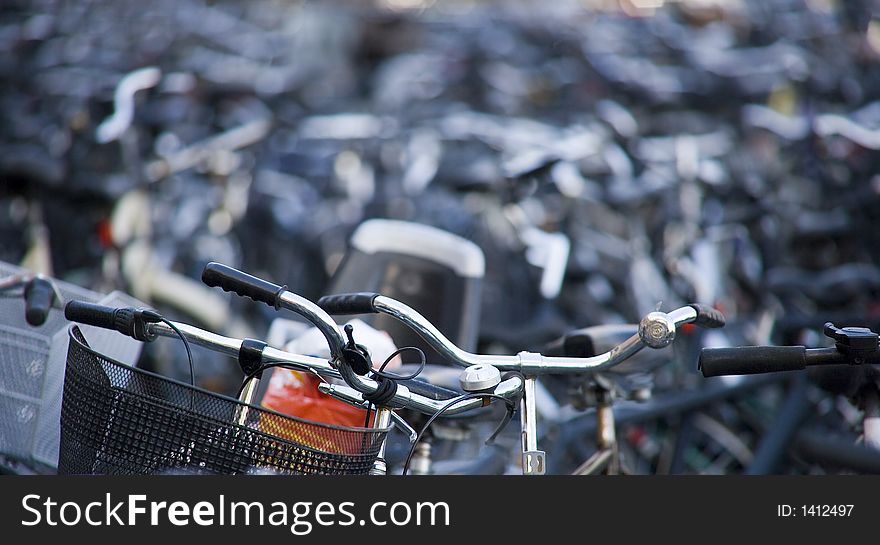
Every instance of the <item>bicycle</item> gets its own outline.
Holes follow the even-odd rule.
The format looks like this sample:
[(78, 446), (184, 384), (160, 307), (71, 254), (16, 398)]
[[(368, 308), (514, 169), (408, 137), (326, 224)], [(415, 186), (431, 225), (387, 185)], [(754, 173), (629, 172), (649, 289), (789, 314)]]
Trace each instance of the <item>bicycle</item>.
[[(170, 322), (151, 310), (125, 308), (118, 309), (77, 302), (68, 303), (65, 313), (70, 320), (118, 331), (144, 342), (162, 336), (178, 336), (190, 342), (237, 358), (246, 377), (238, 401), (143, 372), (137, 374), (146, 385), (157, 381), (176, 391), (176, 404), (147, 399), (139, 410), (183, 412), (185, 422), (172, 426), (188, 440), (171, 448), (162, 437), (168, 431), (156, 426), (137, 426), (141, 431), (129, 436), (131, 443), (114, 444), (121, 452), (123, 470), (134, 471), (193, 465), (202, 469), (217, 461), (219, 444), (228, 452), (231, 445), (217, 440), (218, 435), (233, 441), (232, 450), (240, 454), (235, 464), (219, 465), (222, 471), (241, 472), (249, 465), (293, 472), (324, 472), (326, 467), (307, 463), (295, 456), (304, 446), (335, 472), (387, 474), (384, 452), (384, 438), (392, 422), (410, 434), (411, 457), (423, 432), (437, 417), (466, 413), (498, 400), (508, 405), (508, 419), (518, 407), (520, 414), (523, 475), (539, 475), (545, 473), (545, 453), (539, 450), (535, 409), (535, 378), (547, 374), (582, 374), (608, 369), (625, 361), (645, 347), (661, 348), (671, 343), (678, 327), (690, 323), (710, 327), (723, 326), (723, 316), (712, 308), (693, 304), (668, 313), (652, 312), (641, 321), (638, 332), (605, 353), (587, 358), (557, 357), (525, 352), (510, 357), (469, 353), (454, 345), (417, 311), (393, 299), (376, 294), (347, 294), (324, 297), (316, 305), (285, 288), (218, 263), (207, 264), (202, 279), (205, 283), (305, 317), (321, 331), (330, 346), (330, 360), (294, 354), (271, 348), (261, 341), (223, 337), (186, 324)], [(270, 439), (258, 431), (264, 418), (272, 422), (266, 426), (279, 433), (287, 426), (324, 426), (256, 407), (252, 402), (259, 383), (259, 374), (269, 366), (282, 366), (319, 375), (326, 381), (318, 387), (322, 392), (364, 409), (376, 406), (372, 426), (347, 430), (359, 436), (365, 448), (353, 454), (358, 460), (349, 467), (340, 466), (329, 452), (314, 453), (314, 445), (298, 445), (277, 435)], [(415, 376), (402, 377), (371, 370), (367, 351), (355, 343), (352, 328), (347, 326), (345, 339), (330, 314), (386, 313), (414, 330), (433, 348), (464, 369), (460, 379), (462, 393), (417, 380)], [(97, 453), (106, 447), (106, 432), (97, 441), (93, 425), (105, 429), (114, 417), (122, 421), (124, 430), (132, 427), (128, 414), (113, 413), (110, 400), (92, 410), (75, 412), (79, 418), (63, 417), (62, 450), (58, 469), (63, 472), (114, 466)], [(74, 330), (70, 330), (73, 340), (68, 358), (70, 390), (65, 390), (64, 403), (70, 416), (80, 401), (73, 383), (78, 359), (97, 361), (106, 368), (118, 365), (89, 350)], [(421, 433), (416, 433), (394, 410), (405, 408), (431, 415)], [(116, 380), (105, 370), (102, 389), (114, 392), (108, 399), (115, 401), (132, 382)], [(144, 468), (130, 465), (128, 448), (138, 448), (150, 453), (152, 461)], [(211, 425), (193, 436), (190, 421), (202, 422), (207, 415)], [(197, 403), (224, 407), (202, 416), (195, 410)], [(266, 450), (295, 453), (275, 464)], [(601, 430), (613, 442), (613, 418)], [(614, 456), (609, 451), (593, 465), (601, 465)], [(83, 466), (67, 462), (82, 457), (91, 461)], [(95, 421), (94, 415), (106, 414), (105, 420)], [(142, 396), (150, 390), (142, 386), (138, 395)], [(158, 453), (152, 444), (164, 445)], [(373, 459), (368, 470), (364, 460)], [(229, 419), (217, 418), (221, 412)]]

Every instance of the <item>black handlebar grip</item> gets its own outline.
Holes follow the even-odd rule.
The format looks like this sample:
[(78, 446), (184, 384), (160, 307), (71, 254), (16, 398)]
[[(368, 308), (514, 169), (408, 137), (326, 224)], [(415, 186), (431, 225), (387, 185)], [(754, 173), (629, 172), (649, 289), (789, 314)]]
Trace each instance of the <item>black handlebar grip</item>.
[(361, 292), (359, 293), (353, 293), (330, 295), (320, 298), (317, 303), (326, 312), (331, 315), (343, 315), (377, 313), (373, 305), (374, 299), (380, 295), (376, 293)]
[(724, 315), (718, 310), (708, 305), (695, 303), (690, 305), (697, 313), (697, 317), (693, 324), (707, 328), (720, 328), (724, 326), (726, 322)]
[(25, 303), (25, 315), (27, 323), (33, 326), (39, 326), (44, 324), (55, 299), (55, 291), (50, 281), (39, 277), (35, 277), (29, 281), (25, 287), (24, 293)]
[(140, 341), (146, 341), (151, 340), (146, 331), (146, 324), (161, 320), (160, 316), (151, 310), (131, 307), (124, 307), (116, 308), (79, 301), (70, 301), (65, 307), (64, 313), (66, 318), (71, 321), (102, 328), (114, 330)]
[(237, 293), (238, 295), (248, 297), (258, 302), (262, 302), (279, 310), (281, 293), (287, 290), (287, 286), (279, 286), (223, 264), (215, 262), (210, 262), (205, 267), (202, 274), (202, 282), (211, 287), (219, 287), (225, 291)]
[(698, 368), (705, 377), (709, 377), (725, 375), (738, 375), (755, 374), (799, 370), (806, 369), (806, 350), (804, 346), (748, 346), (733, 348), (702, 348), (699, 358)]
[(64, 310), (65, 318), (71, 321), (107, 329), (116, 329), (116, 308), (75, 300), (67, 303)]

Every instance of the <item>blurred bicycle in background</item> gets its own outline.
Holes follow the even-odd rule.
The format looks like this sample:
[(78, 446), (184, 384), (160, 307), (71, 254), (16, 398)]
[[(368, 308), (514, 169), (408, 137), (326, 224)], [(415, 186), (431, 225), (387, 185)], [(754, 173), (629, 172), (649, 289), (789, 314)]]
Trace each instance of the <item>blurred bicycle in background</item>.
[[(610, 445), (627, 473), (772, 473), (877, 472), (877, 458), (853, 448), (862, 432), (864, 400), (851, 389), (782, 374), (706, 379), (695, 368), (701, 349), (762, 345), (828, 346), (824, 323), (880, 329), (880, 273), (877, 238), (880, 24), (873, 2), (824, 3), (789, 0), (726, 2), (530, 2), (430, 1), (318, 2), (163, 0), (156, 2), (13, 0), (0, 8), (0, 108), (6, 121), (0, 132), (0, 260), (10, 264), (7, 276), (40, 274), (93, 302), (118, 289), (169, 317), (230, 337), (267, 339), (276, 349), (305, 341), (306, 322), (279, 320), (274, 311), (209, 289), (198, 281), (206, 263), (216, 260), (273, 280), (310, 299), (341, 292), (372, 291), (400, 300), (424, 314), (444, 335), (469, 352), (510, 355), (525, 351), (576, 358), (599, 355), (632, 335), (645, 314), (694, 302), (722, 311), (727, 327), (704, 331), (683, 326), (674, 345), (607, 372), (539, 378), (533, 386), (549, 473), (571, 473)], [(493, 448), (482, 445), (500, 415), (489, 411), (480, 418), (442, 418), (432, 425), (419, 451), (425, 472), (513, 472), (518, 434), (501, 431)], [(455, 385), (452, 361), (386, 315), (360, 317), (395, 347), (416, 346), (426, 354), (425, 377), (443, 386)], [(194, 384), (230, 396), (240, 385), (240, 367), (209, 351), (195, 368)], [(189, 381), (189, 358), (179, 343), (148, 343), (137, 367)], [(63, 327), (50, 320), (45, 330), (21, 323), (24, 300), (14, 291), (15, 308), (2, 324), (31, 335)], [(399, 467), (407, 453), (407, 438), (391, 432), (386, 452), (389, 465)], [(25, 367), (17, 356), (3, 360), (3, 377)], [(413, 353), (402, 353), (400, 372), (414, 372)], [(602, 431), (612, 419), (617, 434), (603, 447)]]

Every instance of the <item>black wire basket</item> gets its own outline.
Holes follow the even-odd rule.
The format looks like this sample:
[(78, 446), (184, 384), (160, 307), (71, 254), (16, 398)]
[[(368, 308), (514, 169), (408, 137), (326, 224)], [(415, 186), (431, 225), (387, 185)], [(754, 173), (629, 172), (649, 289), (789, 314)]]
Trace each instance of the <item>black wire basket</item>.
[(58, 474), (234, 474), (257, 473), (284, 474), (365, 474), (370, 471), (388, 431), (369, 428), (351, 428), (316, 423), (267, 410), (126, 365), (105, 357), (91, 349), (77, 326), (71, 326), (61, 413), (61, 434)]

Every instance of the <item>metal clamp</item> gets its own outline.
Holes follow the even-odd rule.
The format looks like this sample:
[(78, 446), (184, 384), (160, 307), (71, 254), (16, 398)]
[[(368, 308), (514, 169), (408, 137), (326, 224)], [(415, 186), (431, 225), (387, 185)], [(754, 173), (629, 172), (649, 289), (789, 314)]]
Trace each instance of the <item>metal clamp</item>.
[(524, 475), (545, 475), (545, 458), (546, 454), (544, 451), (536, 450), (534, 451), (525, 451), (522, 456), (523, 472)]

